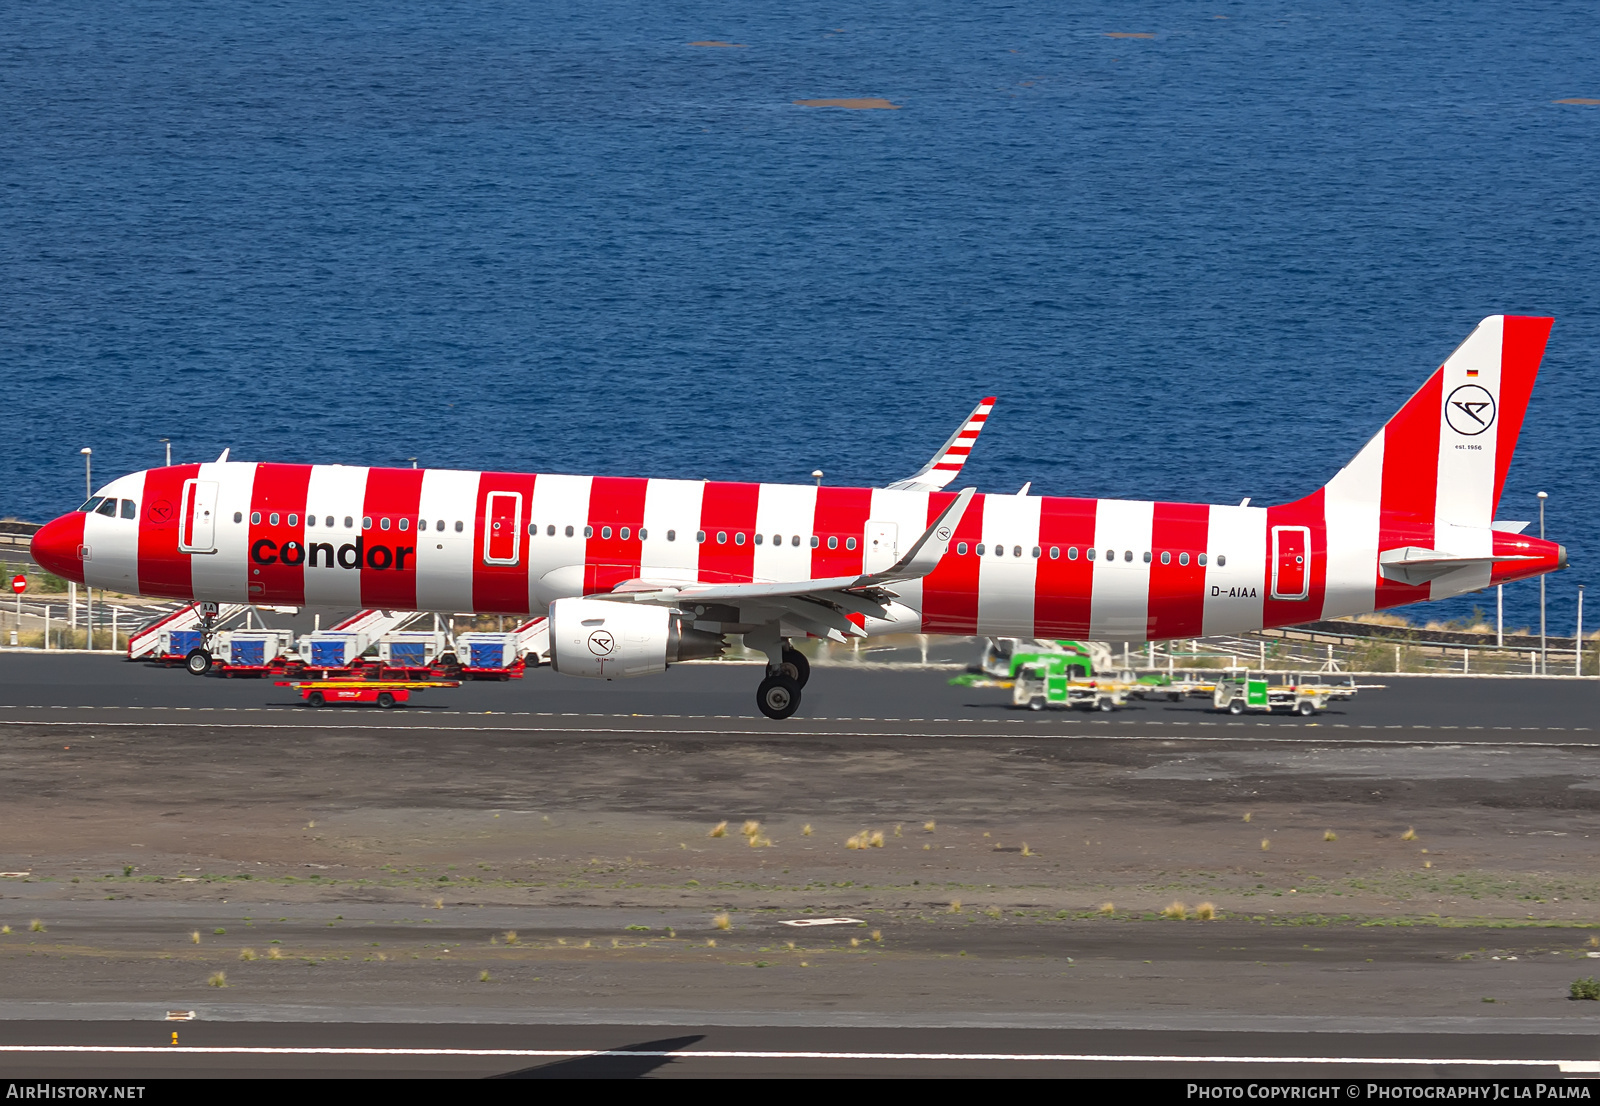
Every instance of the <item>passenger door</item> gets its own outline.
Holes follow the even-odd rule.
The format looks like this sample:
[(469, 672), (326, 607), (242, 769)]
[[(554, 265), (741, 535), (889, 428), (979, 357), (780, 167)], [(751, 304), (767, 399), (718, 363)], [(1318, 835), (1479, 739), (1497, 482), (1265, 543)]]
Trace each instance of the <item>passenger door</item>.
[(520, 493), (502, 492), (490, 492), (487, 497), (485, 517), (484, 561), (489, 564), (514, 565), (519, 563), (522, 509), (522, 497)]
[(897, 542), (897, 523), (870, 520), (865, 523), (865, 547), (864, 570), (868, 573), (884, 570), (894, 565), (898, 559)]
[(218, 482), (190, 479), (184, 483), (180, 523), (179, 551), (193, 553), (215, 553), (215, 515), (217, 502)]
[(1308, 598), (1310, 581), (1309, 564), (1309, 528), (1293, 526), (1279, 526), (1272, 529), (1273, 559), (1273, 578), (1272, 595), (1274, 599), (1301, 600)]

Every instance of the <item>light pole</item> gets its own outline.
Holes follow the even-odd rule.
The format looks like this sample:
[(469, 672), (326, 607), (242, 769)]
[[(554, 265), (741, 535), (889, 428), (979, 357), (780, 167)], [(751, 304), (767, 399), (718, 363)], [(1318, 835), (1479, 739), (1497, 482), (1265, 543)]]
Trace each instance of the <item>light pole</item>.
[(819, 488), (825, 473), (819, 469), (813, 471), (811, 475), (815, 482), (817, 487)]
[(418, 458), (414, 457), (410, 457), (406, 459), (411, 463), (411, 468), (416, 469), (417, 465)]
[(171, 449), (171, 438), (163, 438), (158, 440), (165, 445), (165, 463), (168, 468), (172, 465)]
[(89, 447), (83, 447), (79, 453), (85, 457), (86, 489), (86, 500), (92, 496), (92, 477), (91, 473), (92, 463), (92, 449)]
[[(1546, 578), (1541, 574), (1540, 579), (1540, 638), (1541, 642), (1540, 659), (1540, 674), (1547, 674), (1546, 606)], [(1539, 520), (1541, 541), (1545, 539), (1545, 505), (1549, 494), (1543, 490), (1536, 494), (1539, 501)]]

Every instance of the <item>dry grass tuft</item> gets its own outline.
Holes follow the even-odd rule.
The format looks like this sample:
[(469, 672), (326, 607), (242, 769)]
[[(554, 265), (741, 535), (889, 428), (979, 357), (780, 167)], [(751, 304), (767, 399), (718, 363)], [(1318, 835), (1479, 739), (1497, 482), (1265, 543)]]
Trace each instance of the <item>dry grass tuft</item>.
[(1271, 844), (1269, 839), (1265, 838), (1261, 839), (1260, 847), (1261, 851), (1270, 851)]
[(1593, 948), (1600, 948), (1600, 936), (1591, 936), (1588, 942), (1588, 945)]
[(582, 944), (577, 946), (579, 949), (589, 949), (593, 948), (592, 939), (585, 939)]
[(706, 947), (712, 948), (716, 948), (716, 940), (713, 938), (708, 938), (706, 941)]
[(759, 835), (753, 835), (748, 838), (748, 843), (750, 847), (772, 847), (773, 843), (771, 839), (767, 837)]
[(440, 910), (444, 909), (444, 903), (442, 898), (436, 898), (434, 901), (434, 908)]
[(520, 940), (518, 933), (514, 930), (507, 930), (503, 935), (503, 939), (507, 945), (518, 945)]
[(1001, 916), (1001, 912), (999, 908), (995, 906), (990, 906), (984, 909), (983, 913), (987, 916), (993, 919), (999, 919)]
[(792, 940), (789, 940), (785, 942), (787, 950), (793, 951), (797, 950), (796, 942)]
[(45, 932), (46, 928), (42, 921), (39, 919), (33, 919), (30, 923), (30, 932)]
[(1187, 916), (1187, 908), (1185, 904), (1180, 901), (1173, 901), (1159, 913), (1163, 916), (1171, 919), (1182, 920)]
[(241, 949), (239, 956), (240, 961), (253, 961), (257, 959), (256, 951), (252, 948), (245, 947)]
[(853, 835), (847, 839), (845, 843), (847, 849), (858, 850), (865, 847), (864, 841), (865, 835), (865, 831), (861, 834)]
[(898, 824), (894, 827), (893, 836), (898, 838), (902, 836), (902, 825)]
[(1107, 901), (1101, 904), (1097, 912), (1104, 916), (1112, 916), (1115, 912), (1114, 902)]
[(1023, 841), (1021, 849), (1021, 855), (1027, 857), (1031, 857), (1038, 855), (1032, 851), (1027, 843)]
[(963, 910), (962, 904), (960, 899), (956, 899), (951, 901), (948, 908), (948, 913), (953, 914), (961, 914)]
[(216, 971), (207, 979), (207, 985), (216, 988), (224, 988), (227, 986), (225, 972), (221, 971)]
[(880, 944), (883, 938), (881, 930), (873, 930), (870, 935), (871, 940)]
[(1243, 822), (1247, 823), (1251, 822), (1252, 818), (1252, 812), (1246, 812), (1243, 817)]
[(884, 835), (882, 831), (874, 831), (870, 836), (868, 843), (871, 847), (878, 848), (884, 847), (885, 841)]
[(936, 821), (930, 820), (923, 824), (923, 830), (930, 833), (936, 831)]
[(1338, 840), (1336, 833), (1330, 829), (1325, 831), (1322, 839), (1326, 842), (1334, 842)]
[(714, 838), (720, 838), (725, 836), (727, 831), (727, 821), (720, 822), (708, 832), (708, 836)]
[[(279, 948), (275, 946), (269, 948), (267, 952), (267, 958), (271, 960), (278, 960), (282, 959), (282, 954)], [(378, 959), (384, 959), (383, 953), (378, 954)]]
[(747, 838), (757, 836), (760, 830), (760, 822), (753, 820), (746, 820), (741, 829), (741, 833)]
[(1424, 862), (1424, 869), (1431, 869), (1432, 865), (1431, 859)]
[(712, 922), (715, 927), (720, 930), (726, 931), (731, 929), (731, 918), (728, 913), (724, 912), (713, 916)]
[(801, 831), (802, 835), (807, 837), (811, 836), (813, 832), (811, 824), (808, 823), (803, 826)]
[(852, 948), (859, 948), (861, 943), (860, 939), (857, 937), (850, 937), (850, 944)]
[(0, 935), (11, 935), (12, 931), (9, 925), (0, 926)]
[(1203, 902), (1197, 906), (1194, 916), (1199, 920), (1214, 920), (1217, 915), (1216, 907), (1213, 903), (1207, 902)]
[(200, 932), (197, 930), (191, 933), (190, 938), (192, 943), (197, 945), (201, 943), (201, 937)]
[(490, 981), (490, 974), (486, 968), (479, 973), (478, 982), (486, 983)]
[(1408, 827), (1407, 831), (1401, 835), (1401, 839), (1405, 841), (1412, 841), (1417, 839), (1417, 835), (1413, 827)]

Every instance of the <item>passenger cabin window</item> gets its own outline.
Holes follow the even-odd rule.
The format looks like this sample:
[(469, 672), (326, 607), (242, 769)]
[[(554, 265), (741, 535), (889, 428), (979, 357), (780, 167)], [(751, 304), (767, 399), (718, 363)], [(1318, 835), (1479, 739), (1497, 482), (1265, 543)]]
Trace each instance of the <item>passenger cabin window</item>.
[(648, 533), (646, 529), (641, 527), (638, 532), (638, 540), (642, 542), (647, 540), (648, 536)]
[(819, 547), (820, 543), (820, 540), (815, 534), (809, 537), (809, 547), (814, 549)]
[(850, 537), (846, 539), (846, 550), (853, 550), (857, 547), (857, 543), (855, 537)]
[(997, 557), (1002, 557), (1006, 554), (1003, 545), (996, 544), (994, 552)]
[(669, 542), (675, 541), (675, 530), (669, 529), (667, 533), (666, 537)]
[(979, 543), (976, 547), (976, 554), (980, 556), (985, 555), (987, 550), (986, 543)]
[(964, 542), (959, 542), (957, 545), (957, 554), (964, 557), (968, 551), (968, 544)]
[(427, 531), (428, 527), (427, 521), (424, 519), (419, 519), (417, 526), (419, 532), (423, 532)]
[(1051, 546), (1049, 552), (1050, 559), (1055, 560), (1059, 559), (1060, 555), (1060, 548), (1055, 546)]
[(1198, 555), (1197, 562), (1199, 566), (1203, 566), (1207, 565), (1208, 561), (1207, 555), (1203, 553)]
[(706, 540), (706, 533), (702, 530), (697, 530), (696, 532), (695, 539), (697, 543), (704, 543)]
[(1132, 549), (1124, 551), (1124, 562), (1131, 563), (1134, 558), (1134, 552)]
[(252, 512), (250, 518), (251, 525), (260, 525), (262, 517), (260, 512)]
[(1180, 552), (1178, 559), (1179, 566), (1188, 566), (1190, 559), (1189, 554), (1186, 552)]
[(1035, 546), (1032, 550), (1032, 555), (1036, 560), (1042, 555), (1042, 551), (1040, 547)]
[(620, 528), (619, 536), (621, 540), (626, 541), (630, 539), (631, 530), (627, 527)]
[[(403, 532), (409, 530), (409, 519), (405, 518), (399, 519), (398, 526), (399, 530)], [(293, 524), (291, 515), (291, 526)]]
[(594, 532), (592, 526), (588, 526), (586, 525), (583, 530), (583, 536), (587, 539), (593, 537)]
[(280, 514), (274, 512), (269, 515), (269, 524), (273, 526), (278, 526), (280, 523)]
[[(1022, 555), (1022, 550), (1020, 546), (1014, 546), (1012, 556), (1020, 558)], [(1037, 550), (1035, 550), (1034, 556), (1038, 556)]]
[(746, 535), (742, 532), (737, 532), (734, 536), (735, 544), (741, 546), (746, 545)]
[(1094, 548), (1088, 548), (1086, 551), (1086, 556), (1089, 561), (1092, 561), (1096, 560), (1097, 552)]
[(130, 520), (137, 518), (137, 506), (136, 502), (130, 499), (123, 499), (121, 502), (121, 518)]
[(569, 538), (574, 536), (575, 531), (573, 526), (569, 525), (565, 527), (564, 535)]
[(243, 518), (242, 512), (235, 512), (233, 518), (233, 522), (236, 524), (241, 523)]
[(1217, 567), (1225, 567), (1226, 563), (1226, 559), (1225, 555), (1218, 554), (1216, 558)]
[(464, 522), (458, 519), (454, 524), (454, 528), (455, 532), (460, 533), (464, 531)]
[(601, 528), (601, 537), (605, 540), (610, 540), (612, 535), (612, 530), (610, 526), (606, 526)]
[(1152, 553), (1149, 551), (1145, 551), (1142, 556), (1143, 562), (1147, 564), (1152, 563)]
[(798, 547), (801, 543), (801, 536), (797, 534), (791, 537), (791, 547)]
[(387, 532), (390, 528), (391, 521), (388, 517), (384, 517), (379, 520), (380, 529)]
[(550, 523), (546, 528), (546, 536), (553, 537), (556, 533), (556, 526)]
[(764, 536), (757, 532), (754, 537), (754, 541), (757, 546), (764, 544)]
[(1169, 551), (1163, 551), (1161, 554), (1161, 563), (1168, 566), (1171, 562), (1171, 555)]
[(837, 536), (830, 536), (827, 540), (827, 547), (831, 550), (836, 550), (838, 547), (838, 540)]
[(93, 512), (108, 517), (115, 517), (117, 512), (117, 500), (114, 498), (106, 498)]

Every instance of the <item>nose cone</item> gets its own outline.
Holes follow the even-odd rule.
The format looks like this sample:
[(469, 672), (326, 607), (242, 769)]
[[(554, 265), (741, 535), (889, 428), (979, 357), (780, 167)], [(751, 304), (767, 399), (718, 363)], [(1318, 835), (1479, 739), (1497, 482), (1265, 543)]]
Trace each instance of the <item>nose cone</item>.
[(1568, 555), (1565, 546), (1558, 546), (1558, 569), (1565, 569), (1568, 565)]
[(46, 570), (62, 578), (80, 583), (84, 582), (82, 563), (79, 553), (83, 542), (85, 516), (81, 511), (57, 518), (42, 527), (33, 536), (30, 547), (33, 560)]

